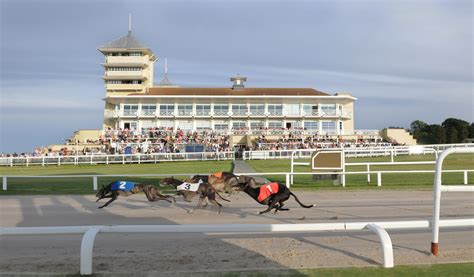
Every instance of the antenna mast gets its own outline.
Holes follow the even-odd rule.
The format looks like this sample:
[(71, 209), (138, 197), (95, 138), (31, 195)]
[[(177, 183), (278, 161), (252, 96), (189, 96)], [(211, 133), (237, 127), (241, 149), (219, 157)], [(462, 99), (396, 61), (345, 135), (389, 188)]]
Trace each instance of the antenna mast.
[(132, 16), (130, 11), (129, 16), (129, 26), (128, 31), (130, 34), (131, 30), (131, 18)]

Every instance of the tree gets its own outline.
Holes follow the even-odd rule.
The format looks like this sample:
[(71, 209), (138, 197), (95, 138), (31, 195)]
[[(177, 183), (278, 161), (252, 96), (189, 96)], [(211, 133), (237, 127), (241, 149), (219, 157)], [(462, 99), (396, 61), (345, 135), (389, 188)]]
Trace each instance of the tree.
[(467, 137), (471, 138), (474, 138), (474, 123), (471, 123), (469, 127), (469, 136)]
[(454, 118), (448, 118), (440, 125), (445, 129), (447, 136), (448, 134), (448, 143), (459, 143), (463, 142), (468, 138), (469, 134), (469, 123), (466, 121)]
[(445, 129), (441, 126), (437, 124), (434, 124), (426, 126), (425, 131), (426, 129), (426, 135), (427, 135), (424, 139), (424, 143), (429, 144), (441, 144), (446, 143), (447, 139), (446, 133)]
[(425, 122), (418, 120), (414, 121), (410, 124), (410, 131), (415, 139), (419, 140), (420, 141), (424, 139), (425, 136), (426, 138), (426, 127), (428, 126)]

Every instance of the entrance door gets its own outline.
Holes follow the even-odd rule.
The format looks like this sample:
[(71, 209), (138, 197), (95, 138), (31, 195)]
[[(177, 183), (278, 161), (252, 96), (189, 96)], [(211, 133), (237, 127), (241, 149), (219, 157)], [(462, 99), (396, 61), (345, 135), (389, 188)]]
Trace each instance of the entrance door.
[(129, 122), (125, 122), (124, 125), (124, 129), (129, 129), (130, 131), (130, 123)]
[(292, 127), (292, 122), (288, 122), (287, 121), (286, 126), (287, 129), (291, 129)]

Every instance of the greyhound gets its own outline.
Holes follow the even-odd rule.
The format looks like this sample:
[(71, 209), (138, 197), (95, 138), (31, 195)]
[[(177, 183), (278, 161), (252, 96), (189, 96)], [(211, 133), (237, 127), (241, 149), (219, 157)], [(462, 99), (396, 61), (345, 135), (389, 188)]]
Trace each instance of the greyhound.
[(259, 203), (263, 205), (268, 205), (268, 208), (265, 210), (258, 213), (261, 214), (266, 213), (275, 208), (275, 213), (278, 211), (288, 211), (289, 209), (283, 207), (285, 201), (289, 199), (290, 196), (293, 196), (300, 205), (305, 208), (310, 208), (315, 205), (306, 205), (300, 202), (296, 195), (291, 192), (287, 187), (279, 183), (275, 182), (276, 183), (271, 183), (265, 184), (258, 188), (253, 188), (247, 183), (240, 183), (237, 185), (238, 189), (247, 193), (250, 197), (254, 199)]
[[(212, 203), (218, 207), (218, 213), (220, 213), (222, 205), (216, 201), (216, 193), (223, 201), (231, 202), (224, 198), (210, 185), (206, 182), (201, 179), (196, 183), (187, 183), (172, 177), (170, 178), (165, 178), (159, 183), (163, 185), (173, 186), (177, 191), (176, 195), (183, 195), (185, 201), (190, 202), (193, 196), (199, 195), (199, 200), (198, 205), (190, 212), (193, 212), (201, 207), (202, 203), (206, 198)], [(196, 187), (195, 190), (191, 190), (192, 185)]]
[(99, 209), (106, 207), (111, 203), (117, 199), (119, 195), (127, 197), (133, 194), (140, 192), (144, 192), (148, 200), (152, 202), (160, 200), (164, 200), (173, 203), (166, 198), (172, 198), (175, 203), (176, 201), (173, 196), (165, 195), (160, 194), (153, 185), (147, 185), (126, 181), (116, 181), (102, 187), (96, 194), (97, 202), (102, 199), (107, 198), (112, 198), (102, 206), (99, 207)]

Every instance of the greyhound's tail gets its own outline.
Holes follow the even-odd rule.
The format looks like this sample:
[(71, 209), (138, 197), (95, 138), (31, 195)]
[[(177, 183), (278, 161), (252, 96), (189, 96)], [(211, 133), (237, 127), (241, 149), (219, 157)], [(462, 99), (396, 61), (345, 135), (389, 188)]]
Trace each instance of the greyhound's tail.
[(228, 202), (232, 202), (229, 200), (224, 198), (216, 191), (215, 191), (218, 196), (223, 200)]
[(293, 194), (290, 190), (290, 195), (292, 195), (295, 199), (302, 207), (307, 208), (311, 208), (315, 206), (316, 205), (310, 204), (312, 205), (306, 205), (301, 202), (300, 201), (295, 194)]

